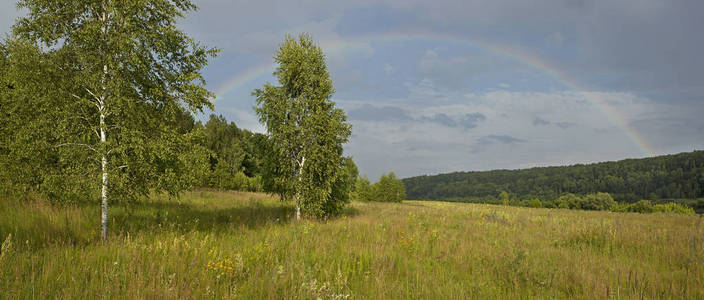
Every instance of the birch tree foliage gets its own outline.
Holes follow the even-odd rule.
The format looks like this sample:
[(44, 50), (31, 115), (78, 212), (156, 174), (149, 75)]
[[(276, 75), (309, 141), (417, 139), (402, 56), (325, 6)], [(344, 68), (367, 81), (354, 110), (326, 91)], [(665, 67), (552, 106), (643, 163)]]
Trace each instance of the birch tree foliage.
[(270, 155), (264, 164), (266, 171), (264, 183), (270, 190), (279, 194), (284, 199), (295, 199), (299, 208), (307, 215), (317, 217), (325, 217), (337, 214), (348, 200), (348, 193), (336, 191), (342, 187), (341, 182), (346, 182), (345, 163), (342, 145), (347, 142), (352, 128), (347, 122), (344, 111), (335, 107), (335, 103), (331, 100), (334, 90), (326, 65), (322, 49), (314, 44), (311, 36), (303, 34), (296, 38), (287, 36), (273, 58), (278, 65), (274, 73), (280, 85), (265, 84), (262, 89), (257, 89), (252, 93), (257, 99), (256, 111), (261, 123), (265, 125), (271, 142)]
[[(103, 198), (118, 199), (134, 199), (154, 189), (175, 193), (188, 185), (189, 176), (182, 176), (191, 166), (185, 162), (204, 160), (188, 141), (190, 136), (178, 133), (178, 117), (185, 112), (195, 112), (212, 106), (209, 100), (213, 95), (206, 89), (200, 71), (218, 50), (201, 46), (176, 27), (176, 21), (197, 7), (187, 0), (68, 0), (62, 1), (40, 0), (20, 0), (17, 7), (28, 9), (28, 15), (19, 19), (13, 28), (13, 36), (7, 40), (8, 63), (17, 67), (7, 76), (17, 87), (7, 104), (21, 110), (29, 110), (22, 100), (39, 96), (34, 114), (16, 114), (14, 118), (33, 126), (47, 135), (32, 141), (40, 141), (65, 164), (59, 166), (62, 171), (73, 170), (84, 173), (101, 187)], [(35, 49), (35, 57), (18, 53), (23, 48)], [(32, 58), (38, 63), (36, 67), (24, 67)], [(47, 127), (43, 120), (51, 120), (53, 126)]]
[(39, 188), (44, 182), (43, 178), (50, 178), (51, 173), (48, 168), (33, 168), (33, 166), (46, 165), (53, 163), (59, 163), (48, 149), (50, 130), (40, 130), (44, 128), (53, 128), (56, 123), (52, 118), (52, 112), (51, 107), (56, 105), (52, 98), (47, 96), (55, 81), (45, 77), (50, 75), (42, 61), (42, 56), (38, 49), (30, 44), (12, 40), (0, 44), (0, 51), (3, 57), (0, 76), (0, 140), (0, 175), (4, 189), (21, 188), (16, 183), (21, 183), (25, 191), (28, 187)]
[(402, 181), (395, 176), (394, 172), (391, 172), (387, 174), (382, 174), (378, 182), (374, 183), (372, 186), (372, 201), (391, 202), (401, 202), (406, 199), (405, 187)]

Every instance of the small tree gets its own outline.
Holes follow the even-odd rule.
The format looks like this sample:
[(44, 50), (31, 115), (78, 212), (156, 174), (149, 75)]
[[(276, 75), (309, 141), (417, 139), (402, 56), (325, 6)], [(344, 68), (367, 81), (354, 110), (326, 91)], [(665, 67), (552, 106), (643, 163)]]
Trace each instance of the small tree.
[(599, 192), (595, 194), (589, 194), (584, 196), (581, 208), (587, 210), (610, 210), (617, 204), (613, 199), (610, 194), (606, 193)]
[(505, 191), (501, 191), (499, 195), (499, 198), (503, 206), (504, 205), (509, 205), (510, 201), (509, 194)]
[[(14, 27), (13, 37), (23, 48), (36, 49), (30, 57), (15, 51), (11, 57), (19, 59), (13, 63), (21, 64), (25, 58), (38, 58), (39, 67), (16, 69), (14, 82), (23, 85), (24, 98), (41, 97), (32, 114), (16, 114), (31, 127), (38, 127), (45, 135), (40, 139), (45, 147), (41, 149), (52, 156), (50, 162), (60, 176), (46, 176), (44, 183), (63, 176), (63, 172), (84, 174), (99, 186), (101, 201), (101, 231), (103, 240), (107, 240), (108, 199), (131, 198), (146, 194), (151, 190), (166, 190), (174, 194), (187, 185), (182, 174), (188, 169), (183, 160), (191, 142), (178, 131), (178, 118), (185, 113), (199, 111), (204, 107), (212, 107), (209, 100), (213, 95), (205, 89), (200, 71), (217, 50), (200, 46), (176, 27), (176, 20), (197, 7), (187, 0), (71, 0), (63, 1), (41, 0), (20, 0), (17, 7), (28, 9), (28, 15), (20, 19)], [(34, 115), (54, 123), (48, 127), (33, 119)], [(18, 79), (28, 76), (40, 78), (29, 82)], [(12, 104), (19, 107), (29, 105), (16, 101)]]
[(382, 175), (379, 181), (372, 186), (373, 195), (372, 199), (375, 201), (388, 202), (400, 202), (406, 199), (405, 187), (402, 181), (396, 177), (394, 173), (390, 171), (390, 173)]
[(559, 208), (580, 209), (581, 209), (581, 205), (582, 201), (580, 197), (571, 193), (567, 193), (559, 197), (555, 202), (557, 207)]
[(372, 187), (369, 181), (366, 176), (360, 176), (356, 178), (355, 184), (355, 188), (352, 197), (353, 200), (358, 201), (363, 201), (365, 202), (372, 201), (373, 195)]
[(315, 45), (309, 35), (303, 34), (296, 39), (288, 35), (273, 58), (278, 65), (274, 74), (278, 79), (280, 85), (276, 86), (266, 83), (263, 88), (254, 90), (253, 94), (257, 99), (256, 111), (261, 123), (265, 125), (271, 142), (267, 158), (268, 162), (264, 162), (265, 180), (264, 184), (268, 191), (279, 194), (283, 200), (296, 199), (296, 217), (300, 220), (301, 210), (310, 216), (323, 217), (338, 214), (346, 200), (341, 198), (342, 193), (338, 192), (343, 186), (340, 182), (345, 180), (346, 176), (342, 145), (347, 142), (352, 128), (347, 122), (345, 112), (335, 107), (335, 103), (330, 99), (334, 91), (325, 62), (325, 58), (321, 48)]
[(539, 208), (543, 207), (543, 206), (540, 200), (536, 198), (530, 200), (527, 205), (529, 207), (535, 208)]

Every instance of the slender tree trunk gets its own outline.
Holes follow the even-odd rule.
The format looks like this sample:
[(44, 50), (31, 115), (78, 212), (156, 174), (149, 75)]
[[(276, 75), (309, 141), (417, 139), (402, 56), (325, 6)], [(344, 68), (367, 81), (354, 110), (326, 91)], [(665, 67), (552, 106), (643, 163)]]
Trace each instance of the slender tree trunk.
[[(103, 78), (103, 95), (101, 95), (99, 108), (100, 118), (100, 141), (101, 145), (100, 149), (101, 153), (101, 170), (102, 174), (101, 191), (101, 234), (103, 242), (107, 242), (108, 214), (108, 201), (107, 197), (108, 189), (108, 160), (106, 146), (106, 138), (107, 130), (105, 120), (106, 115), (105, 96), (105, 78)], [(104, 65), (104, 77), (107, 72), (107, 65)]]
[(296, 220), (300, 220), (301, 216), (300, 203), (300, 195), (297, 195), (296, 198)]
[[(301, 201), (300, 188), (298, 188), (296, 194), (296, 220), (300, 220), (301, 216)], [(306, 160), (303, 156), (299, 164), (298, 176), (299, 186), (302, 180), (301, 174), (302, 175), (304, 165)]]
[[(100, 129), (101, 173), (102, 171), (101, 194), (101, 234), (103, 242), (107, 242), (108, 218), (108, 201), (107, 197), (108, 193), (108, 153), (106, 147), (106, 139), (107, 129), (105, 120), (107, 108), (105, 101), (107, 96), (107, 79), (108, 67), (107, 63), (103, 63), (103, 72), (101, 80), (101, 86), (102, 92), (99, 99)], [(101, 30), (107, 46), (107, 39), (108, 15), (106, 11), (106, 2), (102, 1), (102, 8), (101, 19), (103, 23)]]
[[(102, 180), (101, 191), (101, 233), (102, 239), (105, 243), (107, 240), (108, 213), (108, 204), (107, 200), (108, 184), (107, 161), (107, 156), (103, 153), (101, 161)], [(106, 134), (104, 126), (105, 124), (105, 116), (101, 110), (100, 119), (100, 135), (101, 143), (104, 145), (106, 141)]]

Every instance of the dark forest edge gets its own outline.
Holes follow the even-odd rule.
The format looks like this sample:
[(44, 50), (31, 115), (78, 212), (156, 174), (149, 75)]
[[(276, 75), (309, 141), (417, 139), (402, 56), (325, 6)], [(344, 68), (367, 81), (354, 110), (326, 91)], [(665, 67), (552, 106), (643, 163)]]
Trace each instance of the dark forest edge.
[(583, 207), (582, 202), (590, 202), (590, 198), (598, 198), (600, 194), (608, 195), (615, 203), (611, 206), (597, 210), (605, 210), (643, 212), (653, 212), (667, 210), (685, 210), (689, 207), (700, 213), (704, 213), (704, 150), (646, 158), (565, 166), (539, 167), (527, 169), (462, 172), (407, 178), (403, 179), (408, 199), (497, 204), (532, 207), (591, 209), (591, 203)]

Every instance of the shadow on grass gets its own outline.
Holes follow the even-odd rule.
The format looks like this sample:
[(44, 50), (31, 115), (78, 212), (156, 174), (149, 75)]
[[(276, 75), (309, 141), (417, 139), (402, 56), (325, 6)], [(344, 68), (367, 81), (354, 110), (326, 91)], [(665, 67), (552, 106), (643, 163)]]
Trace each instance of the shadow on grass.
[(344, 207), (339, 217), (335, 217), (332, 219), (335, 219), (341, 217), (354, 217), (360, 215), (361, 211), (360, 210), (356, 208), (351, 206), (348, 203), (348, 205)]
[[(156, 199), (131, 203), (113, 204), (109, 211), (109, 236), (111, 240), (128, 234), (132, 236), (160, 232), (186, 233), (194, 231), (203, 232), (212, 232), (235, 233), (239, 230), (260, 228), (268, 226), (284, 226), (295, 221), (295, 208), (293, 203), (265, 200), (256, 196), (245, 199), (228, 199), (209, 195), (196, 197), (196, 202), (181, 202), (176, 200)], [(54, 246), (76, 246), (81, 247), (100, 243), (100, 207), (98, 203), (85, 203), (63, 206), (56, 206), (40, 200), (34, 202), (10, 201), (0, 202), (0, 243), (11, 233), (15, 241), (23, 241), (22, 246), (31, 252)], [(342, 216), (352, 217), (360, 214), (359, 210), (347, 205), (342, 212)]]
[(149, 201), (128, 206), (113, 207), (111, 218), (111, 228), (116, 231), (133, 234), (146, 230), (152, 230), (156, 228), (167, 228), (176, 232), (185, 232), (194, 230), (201, 231), (216, 232), (242, 228), (253, 229), (269, 225), (290, 223), (295, 213), (295, 208), (289, 204), (281, 203), (274, 205), (269, 205), (254, 201), (250, 201), (247, 205), (232, 207), (211, 207), (204, 205), (188, 204), (173, 202), (153, 202)]
[[(282, 202), (263, 202), (250, 199), (246, 204), (242, 202), (241, 206), (221, 208), (204, 205), (166, 201), (138, 203), (129, 207), (114, 207), (111, 214), (111, 227), (115, 232), (135, 234), (139, 232), (156, 228), (167, 228), (176, 232), (186, 232), (194, 230), (205, 232), (214, 232), (231, 231), (243, 228), (254, 229), (266, 226), (283, 225), (295, 222), (295, 207), (292, 203)], [(329, 220), (334, 220), (342, 216), (353, 217), (359, 215), (360, 211), (354, 207), (346, 206), (339, 217), (335, 217)]]

